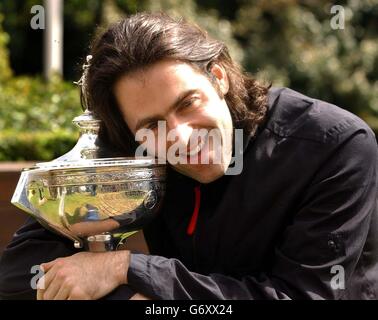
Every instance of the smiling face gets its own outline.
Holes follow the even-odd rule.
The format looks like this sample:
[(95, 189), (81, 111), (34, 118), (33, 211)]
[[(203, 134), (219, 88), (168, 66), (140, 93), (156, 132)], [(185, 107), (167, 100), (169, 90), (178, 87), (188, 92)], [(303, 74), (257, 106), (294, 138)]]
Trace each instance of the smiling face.
[[(175, 170), (196, 180), (203, 183), (212, 182), (224, 174), (230, 164), (232, 151), (232, 132), (233, 126), (230, 112), (225, 100), (220, 96), (208, 77), (188, 64), (171, 60), (165, 60), (152, 65), (146, 69), (124, 76), (117, 81), (114, 87), (114, 93), (125, 122), (134, 135), (141, 129), (151, 129), (158, 142), (158, 123), (164, 123), (168, 134), (167, 151), (174, 144), (180, 145), (179, 158), (187, 160), (172, 164), (168, 155), (167, 159)], [(218, 65), (213, 65), (211, 72), (223, 96), (228, 92), (228, 81), (224, 69)], [(199, 135), (203, 138), (193, 138), (199, 130), (211, 134)], [(170, 141), (169, 132), (173, 133), (176, 140)], [(155, 156), (154, 151), (147, 150)]]

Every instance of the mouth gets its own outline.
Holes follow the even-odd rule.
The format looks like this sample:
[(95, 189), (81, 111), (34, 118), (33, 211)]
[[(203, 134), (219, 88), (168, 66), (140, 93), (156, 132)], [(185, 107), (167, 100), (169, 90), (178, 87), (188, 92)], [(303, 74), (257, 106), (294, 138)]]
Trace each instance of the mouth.
[(208, 134), (207, 134), (203, 137), (201, 137), (200, 143), (199, 143), (193, 148), (189, 150), (184, 154), (181, 154), (181, 156), (185, 157), (188, 159), (192, 158), (199, 155), (204, 146), (205, 146), (208, 139)]

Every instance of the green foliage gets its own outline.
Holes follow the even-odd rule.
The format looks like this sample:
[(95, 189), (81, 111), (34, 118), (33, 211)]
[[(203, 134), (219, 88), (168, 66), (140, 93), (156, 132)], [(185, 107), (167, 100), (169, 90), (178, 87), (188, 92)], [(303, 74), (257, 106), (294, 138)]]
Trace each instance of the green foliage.
[(27, 70), (27, 73), (34, 74), (41, 70), (42, 72), (42, 54), (40, 48), (42, 48), (43, 30), (33, 30), (30, 26), (30, 20), (32, 16), (30, 12), (33, 5), (38, 5), (42, 4), (42, 1), (36, 0), (25, 0), (21, 1), (7, 0), (0, 0), (0, 13), (4, 15), (3, 26), (4, 30), (9, 34), (8, 48), (11, 54), (10, 59), (11, 66), (15, 74), (21, 73), (23, 70)]
[(251, 2), (240, 7), (235, 24), (235, 30), (243, 46), (245, 53), (244, 63), (247, 69), (258, 77), (274, 81), (272, 85), (281, 85), (288, 86), (311, 96), (331, 102), (365, 117), (369, 114), (378, 116), (378, 31), (376, 27), (378, 22), (378, 0), (346, 1), (343, 5), (345, 12), (345, 29), (331, 29), (330, 22), (334, 15), (330, 13), (331, 4), (327, 1), (307, 2), (287, 0), (281, 0), (276, 2), (257, 1)]
[(56, 79), (50, 83), (45, 83), (41, 78), (19, 77), (15, 77), (7, 81), (4, 85), (0, 87), (0, 130), (5, 130), (12, 129), (18, 131), (54, 131), (65, 128), (73, 133), (72, 118), (80, 113), (79, 89), (73, 84)]
[(51, 160), (63, 154), (71, 149), (77, 139), (77, 131), (71, 122), (72, 118), (80, 113), (80, 103), (77, 87), (70, 83), (55, 79), (48, 84), (39, 78), (23, 77), (13, 77), (9, 64), (7, 48), (8, 36), (1, 28), (1, 14), (0, 16), (0, 161), (19, 160)]
[(204, 29), (208, 31), (210, 35), (226, 43), (234, 60), (241, 62), (243, 54), (239, 44), (234, 37), (231, 23), (227, 20), (220, 18), (218, 12), (215, 8), (207, 11), (201, 11), (198, 7), (195, 1), (189, 0), (149, 0), (146, 5), (150, 11), (163, 11), (173, 16), (180, 17), (185, 17), (187, 20), (197, 24)]
[(48, 84), (39, 78), (21, 77), (15, 77), (7, 81), (4, 85), (0, 86), (0, 161), (7, 160), (51, 160), (65, 153), (71, 149), (77, 139), (77, 129), (71, 122), (73, 118), (81, 113), (78, 89), (72, 84), (57, 79)]
[(21, 131), (9, 130), (0, 132), (0, 161), (36, 160), (49, 161), (58, 157), (65, 153), (73, 147), (78, 137), (70, 131), (66, 131), (60, 130), (52, 132), (44, 131), (36, 131), (32, 132), (28, 131)]
[[(33, 30), (30, 26), (30, 21), (33, 16), (30, 11), (34, 5), (43, 5), (43, 1), (39, 0), (0, 0), (0, 13), (3, 13), (5, 18), (3, 25), (10, 37), (8, 47), (11, 53), (11, 65), (13, 70), (16, 75), (34, 75), (42, 73), (43, 65), (43, 30)], [(86, 55), (87, 50), (90, 40), (95, 32), (96, 26), (100, 23), (102, 6), (103, 0), (65, 0), (64, 3), (64, 75), (66, 79), (75, 80), (78, 78), (81, 71), (79, 64), (80, 60)]]
[[(333, 16), (329, 11), (333, 2), (324, 0), (316, 1), (284, 0), (271, 1), (257, 0), (250, 1), (226, 0), (65, 0), (64, 5), (65, 42), (64, 53), (64, 79), (77, 80), (80, 76), (81, 68), (79, 64), (87, 54), (89, 41), (98, 30), (97, 26), (104, 27), (123, 16), (141, 11), (164, 11), (174, 16), (182, 16), (206, 29), (210, 34), (226, 43), (234, 59), (240, 62), (253, 76), (265, 81), (272, 81), (273, 85), (288, 86), (305, 94), (334, 103), (355, 113), (367, 121), (378, 134), (378, 0), (345, 0), (338, 3), (345, 8), (345, 29), (333, 30), (329, 24)], [(78, 131), (71, 122), (73, 118), (81, 113), (78, 88), (69, 82), (57, 79), (47, 84), (42, 79), (18, 74), (40, 74), (42, 70), (42, 31), (30, 29), (30, 8), (42, 1), (34, 0), (17, 1), (11, 0), (0, 0), (0, 160), (51, 160), (70, 150), (77, 139)], [(10, 63), (17, 76), (13, 78)]]
[(9, 53), (7, 48), (7, 44), (9, 40), (9, 37), (7, 33), (3, 31), (2, 26), (3, 17), (0, 13), (0, 84), (10, 78), (12, 74), (11, 69), (9, 63)]
[(200, 9), (195, 1), (191, 0), (144, 0), (140, 1), (130, 0), (105, 0), (102, 8), (107, 12), (105, 24), (118, 20), (122, 13), (120, 12), (116, 13), (114, 7), (115, 3), (118, 7), (118, 10), (122, 10), (124, 15), (142, 11), (157, 12), (162, 11), (174, 17), (183, 17), (189, 21), (195, 23), (209, 32), (209, 34), (226, 43), (230, 51), (233, 58), (237, 61), (242, 61), (243, 53), (238, 43), (234, 37), (231, 23), (228, 20), (220, 18), (218, 11), (215, 8), (210, 10), (204, 11)]

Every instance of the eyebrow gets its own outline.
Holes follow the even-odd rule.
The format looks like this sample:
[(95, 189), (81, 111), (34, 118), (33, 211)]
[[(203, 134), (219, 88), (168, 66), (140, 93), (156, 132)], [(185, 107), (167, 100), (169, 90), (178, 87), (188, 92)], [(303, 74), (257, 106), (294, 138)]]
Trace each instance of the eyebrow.
[[(167, 113), (169, 113), (173, 110), (177, 108), (187, 97), (193, 94), (198, 92), (198, 90), (196, 89), (192, 89), (186, 91), (179, 95), (175, 102), (169, 107)], [(153, 115), (140, 120), (137, 122), (135, 130), (137, 131), (139, 129), (149, 123), (155, 122), (163, 119), (164, 117), (160, 115)]]

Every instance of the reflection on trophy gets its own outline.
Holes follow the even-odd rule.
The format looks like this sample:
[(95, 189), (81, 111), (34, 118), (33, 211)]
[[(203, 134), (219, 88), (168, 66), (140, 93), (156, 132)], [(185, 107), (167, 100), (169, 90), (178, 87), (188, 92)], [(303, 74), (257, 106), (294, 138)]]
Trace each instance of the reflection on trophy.
[(80, 137), (74, 148), (66, 154), (50, 162), (36, 164), (34, 167), (23, 170), (11, 202), (37, 219), (42, 225), (71, 239), (77, 248), (84, 248), (91, 251), (100, 251), (115, 250), (127, 237), (141, 229), (143, 225), (151, 221), (154, 216), (158, 211), (164, 195), (165, 187), (165, 166), (156, 164), (154, 159), (148, 158), (98, 158), (99, 148), (96, 144), (100, 123), (88, 110), (72, 121), (80, 128)]

